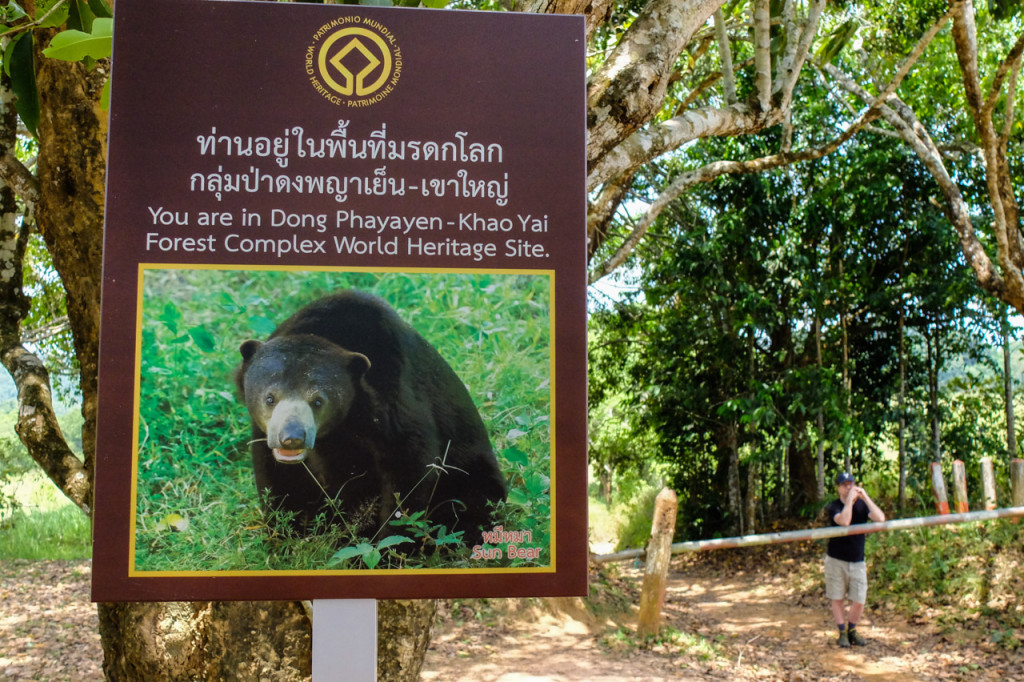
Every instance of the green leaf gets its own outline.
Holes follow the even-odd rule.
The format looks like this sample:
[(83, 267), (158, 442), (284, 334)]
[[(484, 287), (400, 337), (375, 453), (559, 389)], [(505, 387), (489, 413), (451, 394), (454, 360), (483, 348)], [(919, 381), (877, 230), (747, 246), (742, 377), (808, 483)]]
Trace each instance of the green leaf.
[(362, 555), (371, 549), (369, 545), (363, 544), (356, 546), (352, 546), (343, 548), (338, 551), (328, 560), (327, 565), (330, 566), (336, 565), (348, 560)]
[(518, 488), (514, 488), (509, 491), (507, 499), (508, 503), (521, 506), (527, 505), (530, 501), (530, 499), (522, 489)]
[(412, 540), (406, 537), (399, 535), (393, 535), (385, 538), (377, 544), (377, 549), (382, 550), (392, 546), (408, 542), (412, 542)]
[(80, 30), (90, 34), (93, 20), (95, 18), (87, 4), (83, 4), (80, 0), (69, 0), (68, 4), (69, 12), (68, 19), (65, 26), (69, 29)]
[(439, 532), (438, 537), (435, 541), (436, 546), (440, 546), (448, 544), (458, 544), (462, 542), (463, 531), (459, 531), (452, 533), (448, 533), (445, 527), (441, 525)]
[(842, 24), (833, 31), (823, 47), (818, 52), (818, 58), (821, 63), (828, 63), (835, 59), (848, 42), (855, 36), (859, 27), (857, 23), (853, 21), (847, 21)]
[(367, 567), (371, 569), (375, 568), (380, 562), (382, 555), (377, 549), (371, 549), (370, 551), (363, 555), (363, 560)]
[(249, 318), (249, 325), (254, 334), (261, 336), (269, 336), (276, 328), (276, 323), (264, 316), (253, 316)]
[(88, 0), (88, 5), (94, 16), (98, 18), (113, 18), (113, 13), (111, 7), (105, 0)]
[(0, 23), (10, 26), (14, 22), (26, 17), (27, 15), (19, 5), (11, 1), (9, 4), (0, 8)]
[(201, 351), (209, 353), (215, 351), (217, 346), (215, 338), (205, 326), (199, 325), (188, 330), (189, 335)]
[(219, 304), (222, 309), (231, 314), (239, 314), (245, 311), (244, 307), (236, 303), (230, 294), (226, 292), (221, 292), (219, 296)]
[(550, 480), (548, 477), (538, 473), (535, 473), (525, 477), (527, 492), (532, 496), (539, 496), (546, 493), (550, 486)]
[(55, 28), (64, 25), (68, 18), (69, 14), (69, 9), (67, 3), (62, 3), (52, 14), (48, 14), (49, 10), (55, 6), (59, 0), (45, 0), (37, 5), (36, 10), (37, 16), (46, 18), (40, 23), (40, 27), (47, 28)]
[(422, 4), (425, 7), (433, 9), (442, 9), (448, 5), (449, 0), (423, 0)]
[(39, 96), (35, 76), (33, 57), (33, 39), (31, 31), (16, 38), (14, 43), (11, 47), (9, 57), (5, 54), (5, 66), (8, 70), (12, 81), (12, 88), (17, 98), (15, 105), (16, 110), (30, 132), (35, 136), (40, 114)]
[(171, 302), (167, 302), (158, 318), (173, 334), (178, 334), (178, 323), (183, 320), (182, 314), (177, 306)]
[(525, 467), (529, 462), (529, 457), (527, 453), (515, 447), (507, 448), (502, 451), (502, 457), (510, 464), (519, 464)]
[(49, 45), (43, 52), (46, 57), (68, 61), (80, 61), (86, 58), (99, 59), (110, 57), (112, 50), (113, 19), (97, 18), (93, 23), (91, 34), (76, 30), (66, 30), (54, 36)]

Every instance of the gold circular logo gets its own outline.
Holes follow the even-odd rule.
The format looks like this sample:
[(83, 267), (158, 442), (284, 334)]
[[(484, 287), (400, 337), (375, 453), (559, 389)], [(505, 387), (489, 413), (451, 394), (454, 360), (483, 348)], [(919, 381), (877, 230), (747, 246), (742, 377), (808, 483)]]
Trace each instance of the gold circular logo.
[(381, 101), (395, 89), (401, 75), (402, 55), (395, 36), (386, 26), (371, 18), (356, 16), (348, 16), (336, 19), (322, 26), (314, 35), (311, 44), (307, 47), (305, 65), (311, 84), (323, 96), (334, 104), (351, 107), (366, 107)]

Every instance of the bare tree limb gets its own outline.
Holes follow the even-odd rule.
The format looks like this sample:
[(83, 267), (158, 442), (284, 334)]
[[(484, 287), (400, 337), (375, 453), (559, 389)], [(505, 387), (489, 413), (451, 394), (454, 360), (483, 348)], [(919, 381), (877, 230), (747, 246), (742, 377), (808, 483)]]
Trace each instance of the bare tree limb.
[(755, 86), (757, 106), (760, 112), (767, 112), (771, 106), (771, 56), (770, 13), (769, 0), (752, 0), (752, 24), (754, 36)]
[(735, 81), (733, 74), (732, 52), (729, 41), (725, 23), (720, 7), (714, 14), (715, 33), (719, 51), (719, 59), (722, 68), (720, 73), (723, 81), (723, 91), (726, 104), (731, 104), (737, 101)]
[(38, 182), (34, 175), (17, 158), (11, 151), (0, 156), (0, 181), (13, 190), (26, 206), (33, 210), (38, 200), (39, 194)]
[(689, 188), (727, 174), (758, 173), (796, 163), (820, 158), (833, 152), (852, 137), (873, 115), (867, 114), (838, 137), (823, 146), (798, 152), (787, 152), (744, 161), (717, 161), (677, 176), (649, 206), (646, 212), (637, 222), (632, 232), (612, 256), (592, 270), (588, 277), (588, 283), (593, 284), (622, 265), (656, 219), (669, 204), (677, 199)]
[[(600, 69), (589, 78), (587, 98), (588, 120), (588, 165), (593, 165), (626, 138), (652, 118), (662, 105), (678, 56), (709, 17), (723, 4), (723, 0), (651, 0), (636, 18)], [(604, 178), (620, 175), (626, 168)]]

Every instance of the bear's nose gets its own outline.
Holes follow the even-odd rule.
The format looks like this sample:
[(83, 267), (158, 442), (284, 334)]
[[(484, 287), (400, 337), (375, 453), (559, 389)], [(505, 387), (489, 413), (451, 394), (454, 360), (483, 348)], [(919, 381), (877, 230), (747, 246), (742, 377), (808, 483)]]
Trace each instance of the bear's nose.
[(300, 450), (305, 448), (305, 439), (301, 436), (295, 435), (281, 438), (280, 442), (283, 449), (296, 450)]

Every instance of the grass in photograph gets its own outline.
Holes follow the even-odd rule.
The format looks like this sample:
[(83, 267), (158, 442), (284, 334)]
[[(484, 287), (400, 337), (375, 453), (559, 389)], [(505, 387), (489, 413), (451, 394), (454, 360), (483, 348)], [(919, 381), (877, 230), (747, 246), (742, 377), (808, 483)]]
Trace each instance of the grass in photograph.
[[(250, 437), (249, 416), (236, 394), (233, 376), (242, 342), (250, 338), (265, 339), (280, 322), (307, 303), (346, 287), (378, 294), (438, 350), (467, 385), (487, 427), (510, 489), (508, 499), (495, 510), (495, 522), (507, 530), (530, 531), (534, 546), (550, 547), (551, 486), (550, 278), (536, 275), (432, 273), (251, 271), (155, 269), (145, 271), (141, 328), (142, 343), (136, 497), (135, 568), (141, 571), (221, 571), (416, 568), (473, 568), (538, 565), (522, 559), (482, 562), (469, 560), (471, 550), (413, 513), (363, 538), (336, 524), (304, 539), (273, 534), (257, 499), (247, 442)], [(409, 551), (427, 535), (439, 551), (420, 554)], [(545, 549), (539, 565), (546, 565), (551, 554)]]

